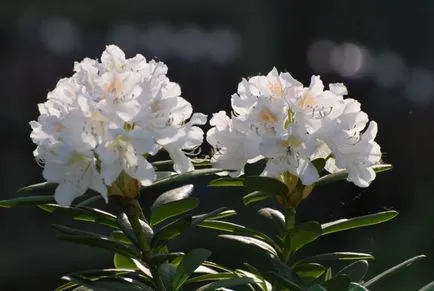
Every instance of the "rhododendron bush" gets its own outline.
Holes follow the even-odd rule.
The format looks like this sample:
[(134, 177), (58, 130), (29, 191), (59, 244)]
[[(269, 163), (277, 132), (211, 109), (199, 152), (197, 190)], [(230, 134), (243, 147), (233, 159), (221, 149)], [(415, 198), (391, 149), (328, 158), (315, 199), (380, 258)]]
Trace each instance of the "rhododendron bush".
[[(268, 74), (242, 79), (231, 99), (231, 112), (220, 111), (209, 117), (210, 128), (205, 134), (201, 127), (208, 122), (206, 114), (194, 112), (193, 107), (182, 95), (180, 86), (167, 78), (168, 67), (160, 61), (150, 60), (139, 54), (129, 59), (118, 46), (108, 45), (98, 61), (87, 58), (74, 64), (73, 76), (61, 79), (39, 107), (38, 119), (29, 123), (32, 129), (30, 137), (36, 146), (33, 154), (42, 171), (45, 182), (21, 188), (19, 197), (0, 202), (3, 207), (36, 206), (50, 213), (61, 213), (84, 223), (96, 223), (106, 227), (106, 232), (98, 233), (62, 225), (53, 225), (59, 239), (104, 249), (112, 253), (114, 265), (100, 270), (81, 270), (63, 277), (64, 282), (57, 290), (316, 290), (367, 290), (385, 277), (424, 257), (417, 256), (376, 276), (366, 277), (369, 261), (374, 258), (372, 254), (352, 252), (348, 250), (300, 256), (299, 250), (325, 235), (385, 222), (397, 216), (397, 211), (388, 211), (347, 219), (336, 217), (336, 221), (321, 224), (315, 221), (297, 221), (297, 207), (308, 196), (321, 191), (321, 185), (345, 179), (359, 187), (368, 187), (379, 173), (391, 169), (392, 165), (383, 163), (380, 146), (375, 140), (378, 128), (377, 123), (372, 121), (342, 83), (324, 85), (319, 76), (312, 76), (309, 86), (304, 85), (288, 73), (272, 68)], [(222, 191), (226, 187), (243, 187), (248, 193), (241, 198), (246, 207), (259, 201), (274, 199), (280, 205), (279, 209), (261, 208), (258, 214), (275, 223), (275, 236), (267, 235), (255, 229), (255, 225), (242, 225), (231, 222), (231, 217), (237, 214), (233, 209), (219, 208), (206, 213), (195, 213), (200, 200), (193, 195), (195, 178), (206, 175), (213, 177), (208, 185)], [(256, 250), (258, 256), (266, 257), (268, 264), (254, 266), (241, 256), (238, 269), (232, 269), (209, 260), (212, 250), (200, 248), (183, 253), (168, 247), (168, 243), (184, 233), (188, 228), (207, 228), (215, 231), (215, 235)], [(172, 189), (159, 195), (152, 204), (144, 205), (138, 199), (150, 190), (163, 185)], [(245, 175), (246, 164), (256, 164), (261, 170), (254, 175)], [(200, 155), (204, 141), (211, 146), (213, 152)], [(166, 152), (171, 159), (163, 162), (154, 157), (161, 152)], [(97, 200), (105, 200), (108, 209), (94, 208)]]

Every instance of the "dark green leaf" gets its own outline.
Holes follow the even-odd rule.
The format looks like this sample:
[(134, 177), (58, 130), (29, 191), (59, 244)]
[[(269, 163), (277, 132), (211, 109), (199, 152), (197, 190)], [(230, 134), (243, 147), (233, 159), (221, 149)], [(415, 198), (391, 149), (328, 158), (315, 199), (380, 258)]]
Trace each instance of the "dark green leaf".
[(341, 219), (333, 222), (322, 224), (323, 235), (341, 231), (357, 228), (369, 226), (385, 222), (392, 219), (399, 214), (395, 211), (386, 211), (373, 214), (347, 219)]
[(295, 227), (289, 232), (287, 240), (290, 244), (290, 249), (294, 252), (298, 250), (309, 243), (315, 240), (320, 236), (322, 232), (321, 226), (318, 222), (313, 221), (307, 222), (300, 224)]
[(208, 274), (200, 275), (193, 278), (188, 279), (186, 282), (186, 284), (194, 283), (198, 282), (211, 281), (216, 281), (226, 279), (236, 278), (238, 277), (231, 272), (224, 272), (226, 273)]
[[(169, 170), (173, 169), (173, 160), (166, 160), (162, 161), (157, 161), (152, 163), (153, 166), (158, 170)], [(201, 168), (207, 167), (211, 167), (212, 165), (209, 159), (192, 159), (191, 161), (196, 169)]]
[(281, 231), (285, 230), (285, 216), (279, 211), (275, 209), (271, 208), (263, 208), (258, 211), (258, 212), (260, 215), (272, 221), (278, 228)]
[(242, 243), (255, 246), (266, 251), (277, 258), (278, 255), (275, 249), (269, 244), (263, 241), (253, 237), (248, 236), (236, 235), (219, 235), (219, 237), (225, 238), (241, 242)]
[(347, 276), (343, 275), (337, 275), (339, 276), (335, 276), (331, 279), (323, 283), (323, 288), (324, 286), (327, 290), (340, 291), (348, 291), (350, 280)]
[[(347, 178), (348, 174), (347, 170), (342, 170), (335, 173), (329, 174), (322, 177), (314, 184), (317, 185), (315, 186), (328, 184), (337, 181), (344, 180)], [(390, 170), (394, 167), (393, 166), (389, 164), (379, 164), (381, 165), (376, 165), (372, 167), (375, 172), (378, 173)]]
[(43, 204), (54, 203), (54, 199), (53, 196), (49, 195), (43, 195), (41, 196), (31, 196), (16, 198), (5, 200), (0, 201), (0, 207), (8, 208), (12, 207), (23, 206), (34, 206)]
[(96, 233), (89, 232), (60, 225), (53, 225), (51, 226), (59, 232), (58, 239), (91, 246), (100, 248), (108, 250), (114, 253), (118, 253), (123, 255), (127, 257), (139, 257), (140, 255), (137, 250), (129, 246), (124, 244), (120, 241), (116, 240), (112, 238), (106, 237)]
[(258, 176), (251, 177), (235, 178), (221, 178), (214, 180), (209, 183), (209, 186), (216, 187), (244, 187), (250, 190), (255, 191), (259, 191), (268, 193), (276, 195), (284, 195), (289, 191), (286, 185), (280, 181), (274, 178)]
[(324, 266), (317, 263), (304, 263), (298, 265), (294, 267), (294, 271), (302, 280), (306, 282), (310, 282), (320, 277), (327, 270)]
[(156, 199), (151, 207), (151, 211), (167, 203), (182, 200), (187, 198), (192, 194), (194, 187), (192, 184), (188, 184), (165, 192), (163, 193)]
[[(119, 227), (128, 238), (131, 242), (132, 242), (138, 247), (139, 247), (139, 243), (134, 231), (128, 219), (127, 215), (123, 213), (119, 213), (116, 219)], [(150, 241), (152, 240), (154, 234), (152, 228), (145, 222), (141, 220), (139, 220), (141, 226), (144, 234), (145, 234), (147, 240)]]
[(235, 234), (240, 235), (253, 237), (262, 241), (272, 246), (275, 251), (280, 251), (279, 246), (269, 237), (261, 232), (259, 232), (241, 225), (229, 222), (217, 220), (205, 220), (198, 225), (201, 227), (219, 230)]
[(369, 265), (367, 261), (365, 260), (361, 260), (352, 263), (344, 267), (344, 268), (337, 272), (337, 275), (343, 274), (348, 276), (352, 282), (361, 282), (364, 278), (368, 270)]
[(180, 218), (167, 225), (163, 227), (157, 232), (155, 234), (152, 240), (151, 244), (152, 248), (161, 246), (161, 245), (170, 240), (176, 237), (183, 232), (190, 226), (192, 221), (192, 217), (190, 216), (187, 216)]
[(172, 286), (175, 291), (180, 289), (184, 283), (193, 273), (211, 254), (210, 250), (202, 249), (194, 249), (186, 254), (181, 261), (177, 268), (173, 281)]
[(142, 188), (140, 192), (141, 194), (145, 192), (149, 189), (162, 186), (165, 185), (169, 185), (187, 181), (203, 176), (215, 174), (220, 172), (224, 172), (228, 170), (226, 170), (213, 168), (208, 168), (210, 169), (200, 169), (180, 174), (176, 174), (165, 178), (160, 179), (154, 182), (152, 185)]
[(273, 194), (272, 194), (265, 192), (258, 191), (254, 191), (242, 197), (243, 204), (247, 206), (256, 202), (260, 201), (273, 197)]
[(365, 287), (369, 287), (374, 284), (390, 276), (391, 275), (396, 273), (408, 267), (412, 264), (422, 259), (426, 258), (426, 256), (424, 255), (418, 255), (403, 262), (383, 272), (369, 280), (363, 284)]
[(99, 223), (107, 226), (117, 228), (116, 217), (111, 214), (95, 208), (85, 207), (81, 208), (71, 207), (64, 207), (57, 204), (46, 204), (42, 205), (38, 205), (38, 207), (50, 213), (65, 215), (72, 217), (74, 220)]
[(161, 264), (166, 261), (171, 261), (180, 257), (182, 258), (184, 255), (184, 253), (180, 252), (173, 252), (171, 253), (154, 255), (151, 259), (151, 263), (154, 265), (158, 265)]
[(20, 188), (17, 192), (36, 192), (41, 193), (52, 192), (53, 189), (57, 187), (57, 185), (59, 184), (55, 183), (42, 182), (40, 183), (35, 184)]
[(357, 283), (353, 282), (352, 281), (349, 285), (348, 291), (369, 291), (368, 289), (361, 285)]
[(434, 291), (434, 281), (432, 282), (431, 282), (428, 284), (422, 287), (419, 291)]
[(196, 291), (202, 291), (215, 290), (219, 288), (233, 287), (237, 286), (246, 285), (252, 283), (257, 283), (257, 281), (251, 278), (233, 278), (235, 279), (230, 279), (217, 281), (203, 286), (197, 289)]
[(289, 278), (285, 277), (281, 274), (275, 272), (271, 272), (269, 273), (272, 278), (276, 280), (283, 286), (290, 289), (290, 290), (299, 291), (303, 291), (303, 288)]
[(238, 213), (234, 210), (228, 210), (227, 211), (225, 207), (224, 207), (211, 211), (211, 212), (193, 216), (192, 226), (193, 225), (197, 225), (204, 221), (209, 219), (214, 220), (232, 216), (237, 214)]
[(309, 262), (330, 261), (336, 260), (340, 261), (345, 260), (362, 260), (375, 259), (372, 255), (364, 253), (346, 252), (335, 252), (331, 253), (326, 253), (313, 256), (302, 259), (295, 263), (294, 265), (296, 265), (300, 263)]
[(327, 291), (327, 289), (326, 289), (320, 285), (318, 284), (314, 284), (316, 285), (313, 285), (306, 289), (306, 291)]
[(189, 198), (171, 202), (164, 204), (153, 209), (151, 213), (150, 220), (151, 225), (153, 226), (162, 222), (168, 219), (187, 212), (194, 209), (198, 206), (199, 202), (198, 198), (191, 197), (193, 198)]

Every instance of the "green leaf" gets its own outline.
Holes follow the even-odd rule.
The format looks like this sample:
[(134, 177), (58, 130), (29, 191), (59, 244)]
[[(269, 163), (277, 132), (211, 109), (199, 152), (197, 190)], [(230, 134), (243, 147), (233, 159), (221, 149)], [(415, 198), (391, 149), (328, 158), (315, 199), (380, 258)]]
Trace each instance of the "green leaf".
[(420, 289), (418, 290), (421, 291), (434, 291), (434, 281), (432, 282), (431, 282), (428, 284), (424, 286)]
[(364, 253), (348, 252), (335, 252), (331, 253), (327, 253), (316, 255), (302, 259), (295, 263), (294, 265), (295, 265), (306, 262), (313, 262), (328, 261), (339, 260), (337, 261), (354, 260), (362, 260), (375, 259), (372, 255)]
[(290, 244), (290, 249), (291, 247), (292, 252), (295, 252), (304, 246), (313, 241), (317, 239), (322, 233), (321, 225), (318, 222), (312, 221), (310, 222), (306, 222), (298, 225), (292, 229), (288, 234), (287, 240)]
[(56, 183), (40, 182), (42, 183), (39, 183), (27, 186), (21, 188), (16, 192), (38, 192), (43, 193), (48, 191), (52, 191), (53, 189), (57, 187), (58, 184)]
[[(118, 226), (127, 237), (132, 242), (139, 248), (139, 243), (135, 233), (130, 223), (126, 214), (124, 213), (119, 213), (116, 219)], [(145, 222), (141, 220), (139, 220), (139, 222), (141, 226), (147, 240), (150, 241), (152, 240), (154, 233), (151, 227)]]
[[(173, 160), (166, 160), (162, 161), (157, 161), (152, 163), (153, 166), (158, 170), (169, 170), (173, 169)], [(209, 159), (192, 159), (191, 161), (196, 169), (198, 168), (211, 167), (212, 165)]]
[(370, 291), (362, 285), (359, 284), (354, 282), (351, 282), (349, 285), (348, 291)]
[(374, 284), (382, 280), (383, 280), (391, 275), (396, 273), (408, 267), (412, 264), (422, 259), (426, 258), (426, 256), (424, 255), (418, 255), (403, 262), (383, 272), (378, 275), (367, 281), (363, 284), (365, 287), (369, 287)]
[(178, 219), (163, 227), (157, 232), (153, 236), (151, 244), (152, 248), (159, 247), (166, 242), (176, 237), (183, 232), (190, 226), (191, 226), (192, 218), (191, 216), (186, 216)]
[(234, 210), (228, 210), (227, 211), (225, 207), (224, 207), (211, 211), (211, 212), (193, 216), (193, 217), (192, 225), (197, 225), (206, 220), (215, 220), (232, 216), (236, 215), (238, 213)]
[(181, 261), (177, 268), (173, 281), (172, 286), (175, 291), (180, 289), (184, 283), (193, 273), (211, 254), (210, 250), (202, 249), (194, 249), (186, 254)]
[(263, 208), (258, 211), (258, 212), (261, 216), (272, 221), (277, 227), (280, 231), (284, 231), (285, 229), (285, 216), (279, 211), (275, 209), (271, 208)]
[(237, 241), (248, 245), (252, 245), (266, 251), (275, 257), (279, 256), (273, 246), (263, 241), (253, 237), (248, 236), (236, 235), (219, 235), (219, 237), (220, 237)]
[(318, 284), (314, 284), (316, 285), (313, 285), (306, 289), (306, 291), (327, 291), (327, 289), (326, 289), (320, 285)]
[(272, 194), (265, 192), (258, 191), (254, 191), (242, 197), (242, 200), (243, 204), (247, 206), (260, 201), (273, 197), (273, 194)]
[(95, 233), (84, 231), (77, 229), (65, 226), (59, 225), (52, 225), (53, 228), (60, 233), (57, 237), (58, 239), (100, 248), (108, 250), (114, 253), (118, 253), (123, 255), (127, 257), (140, 257), (139, 252), (133, 248), (129, 246), (124, 244), (120, 241)]
[(304, 263), (298, 265), (294, 267), (294, 271), (302, 280), (306, 282), (310, 282), (318, 278), (323, 274), (325, 273), (326, 269), (324, 266), (317, 263)]
[(276, 280), (283, 286), (290, 289), (290, 290), (299, 291), (303, 291), (303, 288), (296, 283), (291, 280), (291, 279), (286, 277), (281, 274), (275, 272), (271, 272), (269, 273), (272, 278)]
[(23, 206), (34, 206), (43, 204), (54, 203), (54, 199), (53, 196), (49, 195), (43, 195), (41, 196), (31, 196), (16, 198), (5, 200), (0, 201), (0, 207), (8, 208), (12, 207)]
[(262, 241), (270, 245), (276, 252), (280, 252), (279, 246), (269, 237), (263, 233), (254, 230), (241, 225), (229, 222), (217, 220), (205, 220), (198, 225), (205, 228), (214, 229), (240, 235), (253, 237)]
[(117, 253), (115, 253), (114, 256), (113, 260), (114, 264), (115, 267), (121, 269), (138, 269), (134, 262), (129, 258), (124, 256)]
[(207, 274), (197, 276), (193, 278), (188, 279), (186, 282), (186, 284), (201, 282), (208, 281), (216, 281), (226, 279), (236, 278), (238, 277), (231, 272), (224, 272), (226, 273)]
[[(328, 184), (337, 181), (344, 180), (348, 177), (348, 172), (346, 170), (342, 170), (335, 173), (329, 174), (322, 177), (313, 185), (317, 185), (316, 186)], [(390, 164), (379, 164), (381, 165), (376, 165), (371, 168), (377, 173), (383, 172), (386, 171), (390, 170), (394, 167)]]
[(209, 284), (203, 286), (197, 289), (196, 291), (202, 291), (215, 290), (219, 288), (233, 287), (237, 286), (246, 285), (252, 283), (257, 283), (257, 281), (252, 278), (247, 278), (243, 277), (245, 278), (237, 278), (224, 280), (213, 282)]
[(151, 259), (151, 263), (154, 265), (157, 265), (161, 264), (166, 261), (171, 261), (178, 258), (182, 258), (185, 254), (181, 252), (173, 252), (171, 253), (154, 255)]
[(158, 196), (151, 207), (151, 211), (165, 204), (185, 199), (189, 197), (193, 191), (194, 187), (192, 184), (188, 184), (165, 192)]
[(70, 216), (75, 220), (89, 222), (94, 222), (102, 224), (110, 227), (117, 228), (116, 217), (111, 214), (95, 208), (85, 207), (81, 208), (71, 207), (67, 207), (61, 206), (57, 204), (45, 204), (43, 205), (38, 205), (38, 207), (47, 212), (52, 213)]
[(363, 227), (369, 226), (377, 224), (388, 221), (392, 219), (398, 215), (398, 212), (394, 211), (386, 211), (377, 213), (358, 217), (347, 219), (342, 219), (328, 223), (322, 224), (323, 235), (346, 230)]
[(153, 209), (151, 213), (150, 220), (152, 226), (156, 225), (170, 218), (174, 217), (178, 215), (183, 214), (194, 209), (198, 206), (199, 202), (198, 198), (189, 198), (180, 200), (167, 203)]
[(259, 191), (276, 195), (284, 195), (289, 191), (286, 185), (280, 181), (274, 178), (257, 176), (251, 176), (253, 177), (233, 178), (221, 178), (214, 180), (209, 183), (209, 186), (216, 187), (245, 187), (253, 191)]
[(327, 290), (340, 291), (348, 291), (350, 280), (347, 276), (343, 275), (338, 275), (327, 281), (323, 283), (323, 288), (324, 286)]
[(346, 266), (342, 269), (338, 271), (336, 275), (340, 275), (340, 274), (348, 276), (352, 282), (361, 282), (364, 278), (368, 270), (369, 265), (367, 261), (365, 260), (361, 260), (352, 263)]
[(226, 172), (228, 170), (214, 168), (211, 168), (207, 169), (200, 169), (180, 174), (176, 174), (165, 178), (160, 179), (154, 182), (152, 185), (144, 187), (140, 190), (141, 195), (142, 194), (150, 189), (161, 186), (174, 184), (191, 180), (203, 176), (210, 175), (222, 172)]

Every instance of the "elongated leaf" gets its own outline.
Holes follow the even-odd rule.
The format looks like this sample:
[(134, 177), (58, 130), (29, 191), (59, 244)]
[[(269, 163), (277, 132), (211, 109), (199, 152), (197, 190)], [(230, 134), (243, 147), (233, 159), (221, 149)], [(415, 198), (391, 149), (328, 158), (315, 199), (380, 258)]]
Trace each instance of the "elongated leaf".
[(306, 291), (327, 291), (327, 289), (326, 289), (320, 285), (318, 284), (314, 284), (316, 285), (313, 285), (306, 289)]
[(292, 281), (288, 278), (278, 273), (274, 272), (270, 272), (270, 276), (272, 277), (285, 287), (295, 291), (303, 291), (303, 288), (296, 283)]
[(157, 265), (161, 264), (166, 261), (171, 261), (178, 258), (182, 258), (185, 254), (181, 252), (173, 252), (171, 253), (154, 255), (151, 259), (151, 263), (154, 265)]
[(138, 269), (134, 262), (129, 258), (124, 256), (117, 253), (115, 253), (114, 256), (113, 260), (114, 266), (118, 269)]
[[(158, 170), (169, 170), (173, 169), (173, 160), (166, 160), (162, 161), (157, 161), (152, 163), (153, 166)], [(191, 161), (196, 169), (201, 168), (207, 167), (211, 167), (212, 165), (210, 160), (208, 159), (192, 159)]]
[(326, 269), (324, 266), (317, 263), (305, 263), (297, 265), (294, 269), (294, 272), (302, 279), (306, 282), (310, 282), (318, 278), (323, 274), (325, 273)]
[(368, 270), (369, 265), (367, 261), (365, 260), (361, 260), (352, 263), (346, 266), (335, 274), (338, 275), (342, 274), (348, 276), (352, 282), (361, 282), (364, 278)]
[(253, 191), (259, 191), (276, 195), (283, 195), (287, 193), (288, 189), (286, 185), (280, 181), (274, 178), (257, 176), (252, 177), (234, 178), (221, 178), (214, 180), (209, 183), (209, 186), (216, 187), (245, 187)]
[(295, 227), (289, 232), (287, 240), (290, 244), (290, 249), (294, 252), (298, 250), (309, 243), (317, 239), (322, 233), (321, 225), (318, 222), (312, 221), (311, 222), (307, 222), (300, 224)]
[(385, 222), (392, 219), (398, 215), (398, 212), (394, 211), (386, 211), (377, 213), (358, 217), (347, 219), (341, 219), (333, 222), (322, 224), (322, 231), (323, 235), (346, 230), (363, 227), (369, 226)]
[(12, 207), (25, 206), (34, 206), (43, 204), (54, 203), (54, 199), (53, 196), (49, 195), (43, 195), (41, 196), (32, 196), (22, 197), (5, 200), (0, 201), (0, 207), (8, 208)]
[(216, 281), (226, 279), (236, 278), (238, 277), (231, 272), (224, 272), (226, 273), (207, 274), (201, 275), (191, 278), (186, 281), (186, 284), (194, 283), (199, 282), (212, 281)]
[(383, 272), (369, 280), (363, 284), (365, 287), (369, 287), (374, 284), (380, 281), (385, 279), (391, 275), (396, 273), (408, 267), (412, 264), (422, 259), (426, 258), (426, 256), (424, 255), (418, 255), (403, 262)]
[(114, 253), (118, 253), (123, 255), (127, 257), (139, 257), (140, 255), (138, 251), (131, 247), (122, 243), (122, 242), (99, 234), (80, 230), (60, 225), (53, 225), (51, 226), (61, 234), (57, 236), (58, 239), (100, 248), (108, 250)]
[(112, 227), (117, 228), (116, 217), (111, 214), (98, 209), (86, 207), (82, 208), (68, 207), (64, 207), (57, 204), (45, 204), (43, 205), (38, 205), (38, 207), (50, 213), (60, 214), (70, 216), (75, 220), (100, 223), (101, 224)]
[(255, 246), (266, 251), (277, 258), (278, 255), (275, 249), (269, 244), (263, 241), (253, 237), (248, 236), (236, 235), (219, 235), (219, 237), (225, 238), (241, 242), (242, 243)]
[(151, 210), (153, 210), (167, 203), (168, 203), (185, 199), (189, 197), (193, 191), (194, 187), (192, 184), (188, 184), (165, 192), (163, 193), (156, 199), (151, 207)]
[[(342, 170), (335, 173), (329, 174), (322, 177), (315, 183), (316, 186), (328, 184), (337, 181), (344, 180), (348, 177), (348, 173), (346, 170)], [(390, 170), (394, 167), (390, 164), (379, 164), (381, 165), (376, 165), (372, 167), (375, 172), (378, 173)]]
[(431, 282), (428, 284), (424, 286), (420, 289), (418, 290), (421, 291), (434, 291), (434, 281), (432, 282)]
[(247, 278), (243, 277), (245, 278), (238, 278), (223, 280), (214, 282), (203, 286), (197, 289), (196, 291), (202, 291), (215, 290), (219, 288), (233, 287), (238, 286), (246, 285), (252, 283), (256, 283), (258, 282), (251, 278)]
[(184, 283), (193, 273), (211, 254), (210, 250), (202, 249), (194, 249), (186, 254), (178, 266), (173, 280), (172, 286), (175, 291), (180, 289)]
[(150, 221), (151, 225), (156, 225), (170, 218), (174, 217), (178, 215), (183, 214), (194, 209), (198, 206), (199, 202), (198, 198), (189, 198), (180, 200), (167, 203), (153, 209), (151, 214)]
[(206, 220), (199, 224), (200, 228), (201, 227), (223, 231), (231, 233), (238, 235), (248, 236), (253, 237), (262, 241), (263, 241), (273, 247), (276, 252), (280, 252), (279, 246), (269, 237), (263, 233), (254, 230), (241, 225), (229, 222), (217, 220)]
[(176, 220), (160, 229), (159, 231), (155, 233), (151, 243), (152, 248), (158, 247), (160, 246), (166, 242), (176, 237), (183, 232), (190, 226), (191, 226), (192, 218), (191, 216), (187, 216)]
[(348, 291), (350, 280), (347, 276), (343, 275), (337, 275), (339, 276), (335, 276), (331, 279), (323, 283), (323, 288), (324, 286), (327, 290), (340, 291)]
[(348, 291), (370, 291), (362, 285), (354, 282), (352, 282), (349, 284)]
[(313, 256), (305, 258), (300, 260), (293, 265), (295, 265), (306, 262), (311, 262), (330, 261), (336, 260), (340, 261), (344, 260), (366, 260), (373, 259), (375, 258), (371, 255), (366, 253), (346, 252), (335, 252), (331, 253), (326, 253)]
[(205, 220), (215, 220), (232, 216), (236, 215), (238, 213), (234, 210), (228, 210), (224, 207), (220, 208), (219, 208), (212, 211), (211, 212), (193, 216), (192, 226), (193, 225), (197, 225), (204, 221)]
[(31, 192), (48, 193), (55, 189), (56, 188), (58, 184), (54, 183), (42, 182), (40, 183), (39, 183), (27, 186), (21, 188), (16, 192)]
[(286, 230), (285, 229), (285, 218), (283, 214), (279, 211), (275, 209), (271, 208), (263, 208), (258, 211), (258, 212), (261, 216), (266, 218), (272, 221), (277, 227), (280, 231)]
[(227, 170), (220, 169), (214, 168), (211, 168), (207, 169), (200, 169), (180, 174), (175, 174), (175, 175), (160, 179), (156, 181), (151, 185), (143, 188), (140, 191), (141, 194), (152, 188), (159, 187), (165, 185), (175, 184), (178, 183), (187, 181), (192, 180), (199, 177), (204, 176), (210, 175), (222, 172), (226, 172)]
[(272, 194), (265, 192), (258, 191), (254, 191), (242, 197), (243, 204), (247, 206), (260, 201), (273, 197), (273, 194)]

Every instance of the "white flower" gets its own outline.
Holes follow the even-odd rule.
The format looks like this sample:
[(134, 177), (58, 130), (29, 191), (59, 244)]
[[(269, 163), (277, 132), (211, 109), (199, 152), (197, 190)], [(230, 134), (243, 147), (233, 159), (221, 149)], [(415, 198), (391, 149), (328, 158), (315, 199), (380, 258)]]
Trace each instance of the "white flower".
[(360, 110), (360, 104), (352, 99), (344, 99), (348, 89), (342, 84), (329, 84), (329, 90), (324, 90), (324, 86), (318, 75), (312, 77), (310, 86), (306, 88), (287, 73), (278, 73), (274, 67), (266, 76), (255, 76), (247, 80), (243, 79), (238, 88), (238, 92), (232, 96), (232, 105), (233, 113), (231, 119), (223, 112), (215, 113), (210, 122), (212, 127), (207, 134), (207, 141), (215, 148), (212, 160), (216, 167), (236, 170), (235, 175), (241, 175), (247, 162), (265, 158), (267, 163), (262, 175), (276, 177), (288, 172), (299, 177), (303, 184), (310, 185), (319, 179), (319, 173), (311, 162), (318, 158), (329, 158), (326, 169), (332, 171), (332, 164), (335, 159), (335, 169), (346, 169), (349, 173), (348, 180), (362, 187), (366, 187), (376, 176), (371, 167), (379, 162), (381, 157), (380, 148), (374, 140), (376, 133), (376, 123), (372, 121), (367, 129), (368, 116)]
[(37, 146), (34, 154), (38, 162), (45, 167), (43, 176), (51, 182), (59, 183), (55, 196), (57, 201), (63, 205), (70, 205), (75, 198), (85, 193), (88, 188), (95, 190), (107, 199), (107, 187), (115, 183), (122, 171), (145, 186), (155, 181), (156, 175), (152, 166), (144, 157), (155, 154), (162, 149), (167, 150), (174, 161), (174, 169), (178, 172), (193, 171), (193, 164), (183, 151), (194, 151), (203, 141), (203, 131), (197, 126), (206, 123), (206, 115), (194, 113), (191, 104), (181, 97), (180, 86), (167, 78), (167, 66), (160, 62), (146, 60), (141, 54), (128, 59), (120, 48), (110, 44), (103, 53), (100, 61), (87, 58), (74, 64), (74, 75), (68, 78), (61, 79), (54, 90), (48, 93), (46, 102), (39, 105), (40, 115), (37, 121), (30, 121), (32, 129), (31, 138)]

